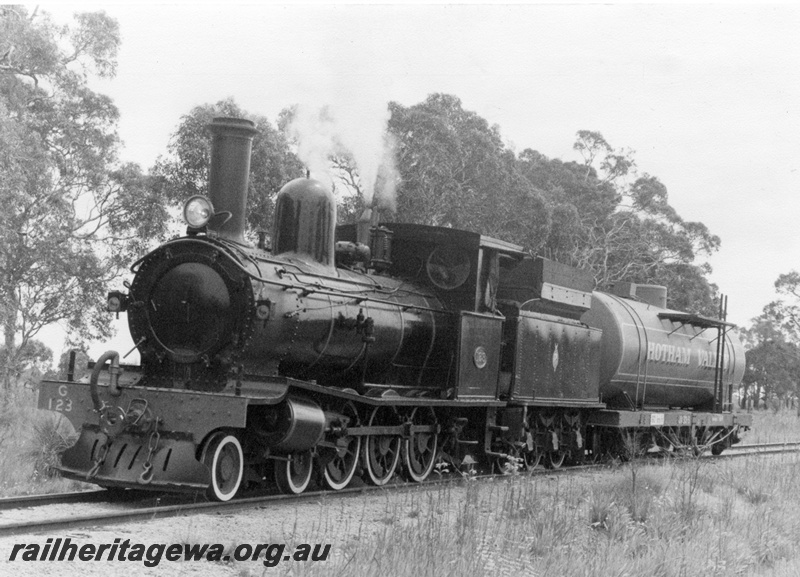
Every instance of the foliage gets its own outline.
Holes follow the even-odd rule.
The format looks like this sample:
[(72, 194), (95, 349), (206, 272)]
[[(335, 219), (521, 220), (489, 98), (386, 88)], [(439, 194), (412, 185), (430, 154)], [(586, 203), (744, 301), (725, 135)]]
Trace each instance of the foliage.
[(265, 117), (250, 114), (240, 108), (232, 98), (215, 103), (197, 106), (181, 118), (168, 146), (168, 156), (159, 158), (152, 172), (154, 179), (154, 188), (166, 203), (178, 206), (192, 195), (205, 193), (207, 188), (211, 143), (207, 127), (213, 118), (222, 116), (246, 118), (254, 122), (259, 132), (253, 141), (248, 197), (248, 224), (252, 231), (271, 230), (275, 196), (282, 186), (290, 180), (303, 175), (303, 166), (290, 150), (283, 134), (274, 128)]
[[(787, 325), (784, 317), (776, 313), (775, 302), (764, 307), (764, 312), (752, 321), (751, 327), (742, 331), (741, 334), (747, 346), (746, 357), (746, 371), (742, 381), (746, 391), (752, 391), (748, 394), (756, 399), (768, 399), (772, 397), (784, 398), (788, 396), (800, 397), (800, 347), (791, 332), (787, 332)], [(793, 328), (790, 322), (788, 329)]]
[(622, 280), (647, 284), (665, 284), (669, 290), (669, 307), (712, 315), (716, 314), (716, 287), (707, 281), (708, 265), (695, 263), (698, 257), (710, 255), (719, 248), (720, 240), (701, 223), (683, 220), (668, 202), (667, 189), (659, 179), (646, 173), (638, 175), (632, 151), (615, 150), (599, 132), (578, 131), (574, 148), (583, 158), (583, 164), (551, 159), (529, 148), (519, 154), (517, 161), (520, 172), (539, 190), (543, 192), (553, 216), (553, 223), (544, 250), (556, 259), (593, 271), (596, 285), (605, 290)]
[[(17, 361), (14, 367), (14, 372), (9, 376), (16, 382), (20, 382), (27, 386), (35, 386), (39, 381), (48, 371), (53, 358), (53, 354), (52, 350), (39, 340), (31, 339), (17, 348), (16, 355)], [(6, 352), (4, 347), (0, 347), (0, 357), (5, 358)]]
[(776, 292), (782, 297), (765, 306), (761, 315), (752, 320), (750, 328), (740, 331), (747, 344), (747, 368), (743, 383), (746, 388), (754, 387), (754, 396), (758, 399), (800, 397), (800, 273), (793, 271), (780, 275), (775, 282)]
[(770, 316), (780, 328), (784, 334), (786, 339), (800, 345), (800, 273), (794, 270), (785, 274), (781, 274), (775, 282), (776, 291), (782, 298), (771, 303), (765, 308), (765, 314)]
[(89, 76), (113, 77), (120, 37), (117, 22), (102, 12), (77, 14), (71, 26), (55, 25), (46, 13), (29, 12), (22, 6), (0, 7), (0, 197), (4, 205), (0, 220), (0, 320), (4, 330), (2, 367), (4, 387), (9, 387), (13, 376), (24, 366), (31, 341), (44, 326), (60, 321), (68, 327), (74, 342), (108, 335), (101, 309), (106, 281), (116, 276), (143, 236), (152, 235), (162, 219), (159, 210), (140, 194), (145, 178), (136, 165), (121, 165), (117, 160), (119, 141), (116, 131), (118, 111), (109, 98), (88, 88)]
[(549, 233), (551, 224), (550, 212), (540, 191), (520, 174), (513, 155), (505, 149), (497, 126), (490, 127), (486, 121), (474, 112), (464, 110), (458, 97), (433, 93), (424, 102), (407, 108), (397, 103), (390, 103), (391, 116), (388, 128), (396, 142), (397, 165), (401, 179), (397, 192), (397, 220), (472, 230), (519, 243), (531, 250), (539, 249)]

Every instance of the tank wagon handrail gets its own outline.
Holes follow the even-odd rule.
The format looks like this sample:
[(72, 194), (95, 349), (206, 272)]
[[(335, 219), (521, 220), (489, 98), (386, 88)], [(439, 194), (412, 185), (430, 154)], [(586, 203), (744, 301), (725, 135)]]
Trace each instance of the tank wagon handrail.
[[(723, 324), (718, 326), (717, 356), (715, 364), (715, 387), (716, 391), (715, 398), (716, 408), (720, 413), (724, 408), (724, 377), (725, 351), (727, 347), (727, 334), (728, 328)], [(719, 313), (721, 320), (725, 321), (727, 317), (727, 295), (721, 295)]]
[(718, 328), (722, 326), (733, 328), (737, 327), (734, 323), (690, 313), (671, 311), (665, 311), (657, 314), (658, 318), (695, 326), (705, 329), (712, 328)]

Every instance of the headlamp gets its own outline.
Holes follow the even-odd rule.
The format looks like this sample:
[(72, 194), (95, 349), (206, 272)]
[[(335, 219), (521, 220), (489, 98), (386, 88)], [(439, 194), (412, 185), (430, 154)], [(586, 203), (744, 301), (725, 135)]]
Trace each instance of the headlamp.
[(196, 195), (188, 199), (184, 205), (183, 210), (183, 218), (188, 225), (193, 228), (203, 228), (214, 214), (214, 209), (209, 199), (204, 196)]
[(107, 311), (114, 313), (124, 312), (127, 311), (129, 302), (127, 294), (120, 291), (112, 291), (108, 293), (107, 300)]

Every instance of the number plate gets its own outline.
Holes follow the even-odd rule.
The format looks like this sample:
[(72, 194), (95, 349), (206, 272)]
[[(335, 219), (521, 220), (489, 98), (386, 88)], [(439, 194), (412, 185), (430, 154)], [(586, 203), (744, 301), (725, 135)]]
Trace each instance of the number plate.
[(663, 426), (665, 421), (665, 415), (662, 413), (652, 413), (650, 419), (650, 426)]
[(46, 406), (41, 406), (39, 407), (54, 411), (65, 413), (70, 413), (73, 411), (74, 405), (72, 398), (70, 397), (67, 385), (62, 384), (57, 387), (55, 395), (51, 395), (47, 400)]

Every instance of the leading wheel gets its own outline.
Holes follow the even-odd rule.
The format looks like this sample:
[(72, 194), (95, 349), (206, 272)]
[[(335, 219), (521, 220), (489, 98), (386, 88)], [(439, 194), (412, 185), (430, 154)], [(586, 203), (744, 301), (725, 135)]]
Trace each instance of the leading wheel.
[(201, 461), (211, 470), (211, 483), (206, 492), (208, 497), (213, 500), (227, 501), (233, 498), (239, 489), (243, 476), (243, 467), (244, 459), (241, 445), (238, 439), (234, 435), (218, 432), (209, 439), (202, 452)]
[[(323, 473), (323, 484), (331, 490), (341, 490), (349, 484), (356, 472), (361, 446), (361, 436), (342, 436), (336, 440), (336, 454), (325, 466)], [(347, 418), (349, 426), (356, 426), (358, 422), (357, 410), (353, 404), (348, 402), (341, 409), (341, 413)]]
[(287, 460), (280, 460), (275, 462), (275, 481), (280, 491), (285, 494), (299, 494), (306, 490), (310, 483), (313, 470), (313, 457), (310, 450), (291, 454)]
[(429, 476), (433, 469), (436, 461), (438, 446), (438, 437), (436, 431), (436, 418), (432, 408), (415, 408), (412, 413), (410, 419), (412, 427), (420, 425), (432, 427), (433, 431), (412, 432), (410, 437), (404, 442), (404, 453), (405, 467), (409, 478), (416, 482), (422, 482)]
[[(367, 474), (367, 480), (374, 485), (382, 486), (389, 482), (395, 472), (399, 462), (401, 449), (401, 436), (391, 434), (385, 435), (376, 434), (367, 436), (365, 444), (364, 457)], [(368, 426), (391, 426), (399, 424), (397, 416), (390, 407), (378, 407), (371, 414)]]

